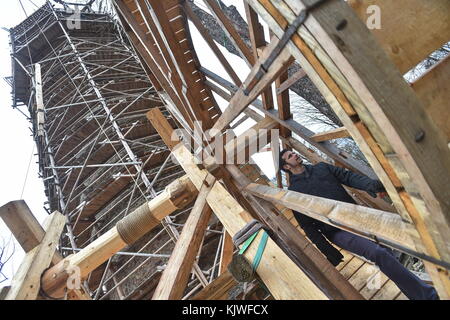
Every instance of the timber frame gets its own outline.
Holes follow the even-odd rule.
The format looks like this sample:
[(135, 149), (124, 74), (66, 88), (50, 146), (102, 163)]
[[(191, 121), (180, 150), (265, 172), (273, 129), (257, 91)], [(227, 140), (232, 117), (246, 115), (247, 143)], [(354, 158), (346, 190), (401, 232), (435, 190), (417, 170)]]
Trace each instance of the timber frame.
[[(246, 43), (216, 0), (201, 0), (250, 70), (245, 80), (239, 77), (194, 10), (192, 0), (111, 0), (117, 17), (112, 19), (112, 13), (84, 12), (80, 21), (87, 25), (78, 31), (66, 27), (67, 12), (48, 3), (22, 24), (11, 30), (14, 108), (25, 104), (29, 111), (49, 202), (48, 211), (53, 212), (44, 228), (38, 225), (24, 202), (12, 202), (0, 208), (0, 214), (27, 253), (16, 281), (6, 295), (6, 299), (34, 299), (48, 296), (75, 299), (225, 299), (237, 284), (226, 269), (235, 249), (231, 238), (254, 218), (268, 226), (270, 236), (257, 273), (269, 291), (258, 295), (256, 283), (238, 297), (265, 299), (406, 299), (394, 283), (381, 273), (378, 289), (369, 284), (374, 275), (371, 263), (342, 250), (344, 262), (334, 268), (302, 232), (294, 218), (292, 210), (381, 243), (422, 260), (429, 278), (442, 299), (450, 299), (450, 160), (449, 57), (444, 58), (411, 84), (403, 76), (450, 40), (450, 1), (409, 0), (410, 9), (403, 10), (407, 0), (243, 0), (250, 43)], [(364, 192), (348, 188), (357, 205), (286, 191), (288, 181), (279, 171), (274, 185), (249, 158), (268, 145), (275, 160), (281, 147), (297, 150), (309, 163), (328, 162), (382, 181), (390, 200), (375, 199)], [(317, 134), (294, 119), (288, 88), (307, 76), (344, 126)], [(205, 68), (196, 53), (190, 28), (197, 31), (216, 56), (226, 74)], [(381, 9), (383, 28), (370, 30), (366, 26), (368, 6), (375, 4)], [(357, 160), (334, 143), (350, 136), (368, 161)], [(69, 290), (66, 282), (75, 266), (81, 270), (82, 288)], [(254, 126), (229, 141), (224, 136), (250, 120)], [(182, 129), (197, 145), (189, 146), (176, 129)], [(211, 153), (214, 142), (227, 140), (222, 150)], [(251, 262), (256, 254), (256, 246), (251, 246), (244, 255)], [(237, 163), (235, 155), (240, 149), (245, 155), (245, 163)], [(225, 165), (218, 161), (218, 152), (233, 160)], [(39, 279), (41, 293), (26, 288)], [(300, 70), (289, 76), (287, 69), (296, 63)], [(218, 103), (219, 97), (229, 103), (222, 113)], [(265, 38), (263, 20), (271, 32)], [(279, 128), (279, 136), (264, 133)], [(115, 268), (117, 260), (129, 268)], [(301, 24), (292, 27), (307, 12)], [(59, 253), (54, 242), (59, 237)], [(131, 255), (127, 261), (119, 255)], [(32, 230), (25, 237), (23, 229)]]

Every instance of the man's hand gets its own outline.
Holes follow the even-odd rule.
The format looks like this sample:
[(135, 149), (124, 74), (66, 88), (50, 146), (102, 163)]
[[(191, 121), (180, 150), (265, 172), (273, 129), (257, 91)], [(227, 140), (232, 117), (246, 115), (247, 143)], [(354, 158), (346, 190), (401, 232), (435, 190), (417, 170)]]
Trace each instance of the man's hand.
[(377, 197), (382, 199), (388, 195), (387, 192), (380, 192), (376, 193)]

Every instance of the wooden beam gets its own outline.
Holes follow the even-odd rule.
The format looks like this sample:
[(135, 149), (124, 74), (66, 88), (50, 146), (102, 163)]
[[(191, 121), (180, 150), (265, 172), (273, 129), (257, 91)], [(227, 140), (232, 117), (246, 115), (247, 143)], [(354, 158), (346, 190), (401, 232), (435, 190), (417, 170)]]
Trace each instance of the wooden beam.
[(209, 115), (207, 110), (203, 104), (203, 99), (200, 94), (199, 90), (194, 88), (196, 84), (192, 75), (192, 70), (189, 69), (188, 62), (180, 45), (176, 39), (175, 32), (172, 28), (164, 7), (162, 2), (153, 0), (149, 0), (152, 10), (148, 10), (148, 7), (143, 0), (138, 0), (139, 5), (138, 7), (144, 20), (155, 38), (155, 41), (161, 50), (165, 60), (172, 66), (171, 71), (171, 77), (177, 86), (180, 93), (186, 100), (189, 106), (188, 110), (194, 115), (194, 119), (202, 122), (203, 129), (208, 129), (212, 127), (212, 120)]
[[(395, 1), (387, 0), (349, 0), (348, 3), (364, 23), (372, 21), (376, 18), (376, 14), (380, 13), (380, 28), (372, 28), (371, 32), (379, 42), (384, 50), (395, 64), (401, 73), (405, 73), (411, 69), (433, 52), (450, 40), (450, 22), (448, 18), (450, 15), (450, 3), (446, 0), (435, 0), (431, 1), (423, 0), (399, 0)], [(368, 10), (369, 7), (375, 5), (377, 9)]]
[(253, 56), (251, 51), (240, 35), (239, 35), (234, 27), (230, 21), (226, 16), (218, 5), (214, 0), (204, 0), (205, 3), (210, 10), (212, 14), (216, 17), (217, 21), (221, 26), (223, 30), (228, 37), (234, 45), (236, 49), (251, 68), (255, 64), (255, 60)]
[(152, 300), (180, 300), (183, 296), (195, 259), (200, 247), (212, 212), (210, 208), (206, 203), (206, 197), (210, 190), (210, 185), (215, 179), (208, 181), (201, 188), (197, 199), (191, 211), (187, 220), (184, 225), (181, 235), (177, 241), (174, 249), (159, 282), (154, 294)]
[[(160, 86), (164, 89), (165, 93), (160, 92), (160, 95), (174, 105), (178, 106), (178, 109), (181, 114), (190, 127), (193, 127), (192, 115), (187, 109), (186, 102), (181, 94), (171, 86), (172, 78), (169, 76), (172, 74), (163, 60), (155, 45), (155, 41), (151, 36), (151, 34), (145, 34), (133, 15), (123, 1), (113, 1), (115, 6), (123, 23), (132, 43), (144, 59), (145, 62), (153, 74), (158, 80)], [(173, 80), (176, 84), (176, 79)]]
[(224, 273), (223, 273), (217, 278), (193, 297), (192, 300), (228, 300), (228, 292), (235, 286), (239, 284), (226, 269)]
[[(5, 223), (13, 234), (16, 239), (26, 253), (29, 252), (41, 243), (45, 235), (45, 231), (39, 223), (23, 199), (16, 201), (12, 201), (8, 203), (0, 208), (0, 215)], [(85, 300), (91, 300), (91, 297), (85, 292), (83, 288), (72, 290), (75, 295), (76, 293), (76, 299)], [(52, 258), (52, 265), (60, 262), (63, 258), (59, 252), (55, 250), (55, 252)]]
[(223, 67), (233, 81), (235, 85), (240, 86), (242, 83), (240, 79), (235, 72), (233, 68), (223, 54), (219, 48), (216, 44), (211, 36), (195, 13), (192, 10), (188, 2), (185, 2), (183, 7), (188, 17), (194, 24), (197, 29), (213, 52), (216, 56)]
[[(249, 162), (252, 155), (258, 152), (263, 147), (271, 142), (272, 138), (272, 129), (276, 128), (276, 124), (271, 118), (265, 118), (226, 144), (224, 148), (226, 154), (221, 155), (219, 150), (216, 150), (215, 156), (205, 160), (205, 163), (208, 164), (214, 161), (218, 164), (243, 164)], [(218, 137), (219, 139), (223, 137)]]
[[(223, 90), (219, 87), (210, 81), (206, 79), (205, 83), (209, 88), (227, 101), (230, 101), (232, 97), (233, 96)], [(261, 121), (264, 117), (260, 115), (260, 114), (249, 108), (245, 109), (244, 109), (243, 113), (251, 118), (257, 122)]]
[(169, 149), (173, 149), (180, 141), (177, 135), (173, 134), (174, 130), (171, 125), (167, 126), (163, 125), (167, 122), (167, 120), (162, 113), (158, 108), (152, 108), (146, 115), (148, 120), (149, 120), (159, 134), (163, 141)]
[(375, 235), (378, 239), (388, 240), (399, 247), (404, 247), (410, 250), (420, 253), (425, 253), (422, 247), (416, 247), (415, 242), (420, 236), (412, 225), (403, 222), (400, 216), (392, 213), (348, 203), (338, 201), (304, 194), (298, 192), (279, 189), (253, 183), (245, 187), (245, 190), (256, 196), (272, 202), (278, 203), (328, 224), (343, 228), (364, 237), (370, 238)]
[(267, 46), (258, 62), (254, 65), (249, 74), (242, 87), (247, 89), (251, 84), (255, 84), (247, 95), (245, 94), (243, 89), (240, 89), (236, 92), (231, 100), (229, 105), (218, 119), (213, 128), (216, 130), (221, 131), (230, 123), (249, 105), (255, 100), (258, 95), (274, 81), (279, 75), (282, 72), (289, 66), (292, 61), (292, 58), (286, 49), (282, 51), (268, 69), (266, 73), (258, 80), (256, 76), (261, 65), (275, 48), (279, 41), (273, 36), (271, 43)]
[(11, 284), (11, 288), (6, 296), (5, 300), (35, 300), (39, 294), (41, 275), (45, 269), (47, 269), (51, 263), (53, 257), (66, 221), (66, 217), (58, 212), (56, 211), (48, 217), (46, 232), (40, 244), (27, 253), (19, 268), (13, 278)]
[(317, 142), (328, 141), (334, 139), (349, 137), (350, 135), (348, 131), (347, 131), (345, 127), (340, 127), (342, 128), (337, 128), (329, 131), (318, 133), (314, 135), (310, 138)]
[[(44, 273), (42, 277), (42, 287), (47, 294), (56, 297), (61, 297), (67, 285), (68, 274), (78, 269), (80, 277), (84, 279), (93, 271), (116, 253), (134, 241), (129, 239), (129, 235), (133, 236), (137, 233), (144, 235), (158, 225), (163, 218), (175, 211), (187, 205), (197, 193), (194, 187), (188, 178), (185, 176), (174, 181), (160, 194), (149, 202), (142, 205), (123, 219), (114, 227), (77, 253), (67, 257)], [(120, 233), (118, 227), (121, 221), (131, 221), (130, 229), (125, 226), (124, 232)]]
[(256, 12), (247, 4), (249, 3), (244, 2), (244, 6), (247, 19), (247, 24), (248, 24), (250, 40), (252, 45), (252, 50), (255, 61), (259, 58), (258, 49), (266, 46), (265, 36), (264, 32), (264, 28), (262, 26), (259, 22), (258, 16)]
[[(25, 252), (26, 253), (30, 251), (40, 244), (44, 237), (45, 231), (33, 214), (24, 200), (18, 200), (9, 202), (1, 207), (0, 208), (0, 216), (6, 225), (12, 233)], [(61, 255), (58, 259), (58, 253), (56, 253), (53, 261), (56, 263), (60, 261)]]
[[(252, 44), (252, 51), (256, 62), (259, 57), (259, 50), (262, 50), (266, 45), (264, 30), (262, 26), (259, 22), (257, 13), (244, 1), (244, 4), (249, 32), (250, 40)], [(272, 87), (268, 86), (262, 93), (262, 98), (263, 106), (266, 110), (273, 109), (274, 105), (273, 100)]]
[[(343, 186), (350, 195), (355, 195), (356, 199), (355, 199), (358, 203), (362, 203), (370, 207), (384, 211), (390, 212), (397, 213), (394, 207), (390, 204), (379, 197), (375, 198), (363, 191), (348, 187), (344, 185)], [(316, 164), (322, 162), (333, 164), (319, 156), (315, 151), (307, 147), (303, 144), (297, 140), (292, 137), (286, 138), (281, 137), (281, 140), (286, 144), (297, 151), (302, 155), (308, 159), (312, 164)], [(343, 165), (335, 160), (335, 165)]]
[(299, 80), (305, 76), (306, 76), (306, 72), (302, 69), (300, 69), (291, 76), (284, 80), (279, 86), (276, 90), (276, 94), (280, 94), (288, 89), (293, 85)]
[(220, 260), (219, 273), (220, 275), (226, 272), (229, 264), (232, 260), (232, 258), (234, 250), (234, 245), (232, 239), (232, 238), (229, 233), (224, 230), (224, 236), (222, 246), (221, 258)]
[[(275, 82), (275, 86), (277, 94), (277, 99), (278, 113), (279, 119), (284, 120), (291, 119), (292, 115), (290, 111), (290, 97), (288, 91), (280, 91), (279, 89), (281, 85), (285, 82), (288, 77), (288, 73), (289, 72), (285, 71), (277, 78)], [(284, 137), (288, 137), (292, 135), (292, 132), (284, 126), (280, 126), (280, 134)]]
[(412, 83), (412, 87), (424, 105), (427, 113), (429, 115), (440, 131), (444, 133), (448, 143), (450, 140), (450, 112), (448, 104), (450, 100), (449, 80), (450, 70), (450, 54), (436, 64), (417, 80)]

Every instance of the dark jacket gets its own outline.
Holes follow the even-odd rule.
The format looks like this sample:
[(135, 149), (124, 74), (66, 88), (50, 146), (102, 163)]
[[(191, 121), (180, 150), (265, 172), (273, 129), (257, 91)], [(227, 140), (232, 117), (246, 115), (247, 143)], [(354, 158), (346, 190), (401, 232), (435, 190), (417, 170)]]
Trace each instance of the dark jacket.
[[(319, 163), (315, 165), (305, 165), (305, 171), (297, 175), (290, 174), (290, 185), (288, 189), (293, 191), (350, 203), (356, 203), (346, 191), (341, 184), (358, 189), (363, 190), (376, 197), (376, 193), (386, 191), (380, 181), (371, 179), (363, 175), (357, 174), (342, 168), (325, 163)], [(343, 257), (338, 250), (327, 241), (324, 236), (338, 230), (338, 229), (295, 211), (293, 211), (295, 217), (299, 224), (305, 232), (308, 237), (319, 249), (334, 266), (338, 265)]]

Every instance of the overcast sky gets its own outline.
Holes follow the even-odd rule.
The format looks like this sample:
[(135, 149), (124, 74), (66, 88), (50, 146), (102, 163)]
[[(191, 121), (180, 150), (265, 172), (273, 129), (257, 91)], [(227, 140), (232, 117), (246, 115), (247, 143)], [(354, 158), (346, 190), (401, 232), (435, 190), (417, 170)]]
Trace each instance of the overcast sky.
[[(11, 75), (11, 67), (9, 37), (9, 33), (2, 29), (0, 33), (0, 77), (0, 122), (0, 148), (1, 152), (0, 163), (0, 184), (1, 188), (0, 197), (0, 206), (14, 200), (24, 199), (41, 224), (47, 215), (43, 207), (46, 200), (42, 180), (38, 178), (38, 172), (37, 157), (31, 154), (36, 154), (35, 146), (30, 129), (31, 125), (21, 113), (12, 109), (11, 87), (2, 79)], [(0, 5), (0, 27), (7, 28), (15, 27), (38, 8), (44, 4), (46, 0), (21, 0), (23, 9), (19, 0), (1, 0)], [(227, 74), (192, 24), (190, 24), (193, 39), (199, 59), (204, 66), (214, 71), (223, 77), (231, 81)], [(9, 279), (4, 281), (4, 277), (0, 274), (0, 287), (9, 284), (13, 274), (23, 260), (24, 252), (16, 242), (14, 258), (6, 264), (2, 271)], [(224, 54), (231, 63), (239, 77), (244, 80), (250, 70), (243, 60), (231, 54), (219, 45)], [(258, 155), (254, 161), (266, 163), (264, 167), (269, 179), (274, 176), (275, 170), (266, 164), (271, 156), (267, 152), (265, 156)], [(6, 242), (12, 237), (9, 231), (0, 218), (0, 245), (2, 240)], [(225, 0), (223, 3), (236, 5), (242, 16), (245, 17), (243, 5), (241, 0)], [(238, 134), (255, 122), (247, 120), (237, 133)], [(216, 95), (219, 104), (222, 110), (228, 105), (223, 99)], [(207, 10), (202, 2), (196, 1), (203, 9)], [(10, 246), (6, 255), (11, 252), (13, 246)], [(25, 107), (20, 108), (26, 112)]]
[[(28, 166), (30, 162), (30, 157), (33, 151), (34, 142), (29, 129), (30, 124), (22, 114), (12, 108), (11, 87), (2, 79), (11, 75), (11, 68), (9, 38), (9, 32), (1, 29), (0, 34), (0, 82), (0, 148), (1, 152), (0, 161), (0, 206), (14, 200), (24, 199), (41, 224), (47, 215), (42, 206), (46, 200), (42, 181), (38, 177), (37, 157), (33, 156), (30, 167), (24, 191), (21, 197)], [(15, 26), (27, 18), (18, 0), (2, 0), (0, 4), (0, 28), (10, 28)], [(17, 268), (23, 258), (23, 252), (19, 245), (15, 246), (16, 253), (14, 260), (5, 265), (3, 272), (9, 279), (12, 274), (12, 270)], [(10, 233), (1, 220), (0, 222), (0, 245), (2, 240), (8, 241)], [(28, 15), (37, 8), (28, 0), (21, 0)], [(44, 4), (45, 0), (32, 0), (35, 5), (40, 6)], [(4, 278), (0, 275), (0, 286), (6, 285), (9, 281), (1, 282)]]

